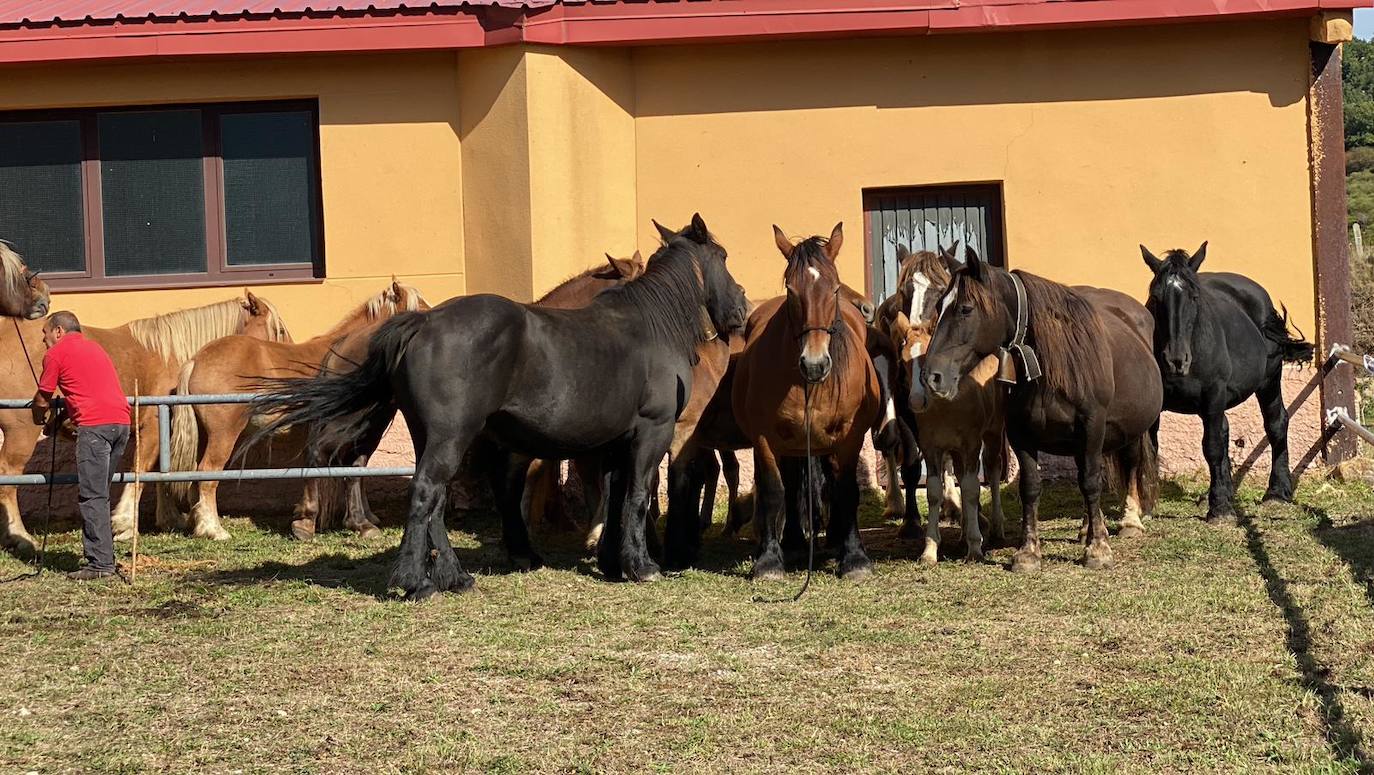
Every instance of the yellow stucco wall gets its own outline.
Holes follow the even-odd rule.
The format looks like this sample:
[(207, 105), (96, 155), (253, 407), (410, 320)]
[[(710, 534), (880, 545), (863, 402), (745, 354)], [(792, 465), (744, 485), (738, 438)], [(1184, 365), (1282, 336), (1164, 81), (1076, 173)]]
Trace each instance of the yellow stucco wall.
[(639, 246), (655, 245), (650, 217), (679, 226), (697, 209), (731, 253), (731, 269), (755, 299), (780, 292), (783, 263), (772, 242), (771, 223), (794, 235), (827, 234), (837, 220), (847, 225), (841, 272), (853, 285), (865, 282), (861, 191), (867, 188), (1003, 180), (1008, 263), (1061, 281), (1109, 286), (1143, 297), (1149, 277), (1136, 244), (1143, 242), (1157, 251), (1211, 241), (1207, 269), (1245, 271), (1267, 287), (1309, 337), (1316, 335), (1306, 123), (1307, 21), (1293, 20), (1237, 24), (702, 47), (659, 47), (634, 50)]
[[(82, 66), (6, 68), (0, 78), (0, 108), (75, 107), (202, 101), (318, 97), (327, 281), (321, 284), (254, 285), (254, 290), (277, 303), (297, 339), (321, 333), (359, 301), (384, 288), (393, 272), (416, 286), (431, 300), (438, 301), (465, 292), (463, 222), (457, 58), (452, 52), (431, 54), (327, 57)], [(97, 326), (115, 325), (128, 319), (221, 300), (239, 291), (230, 287), (147, 291), (55, 294), (54, 304), (75, 310), (84, 321)]]

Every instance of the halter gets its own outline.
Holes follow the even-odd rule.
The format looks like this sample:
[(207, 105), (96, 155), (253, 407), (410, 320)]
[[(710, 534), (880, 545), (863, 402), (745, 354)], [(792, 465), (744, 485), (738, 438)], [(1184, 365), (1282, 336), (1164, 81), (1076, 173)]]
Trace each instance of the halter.
[[(841, 311), (838, 298), (841, 288), (837, 286), (834, 292), (836, 299), (836, 305), (835, 316), (830, 325), (825, 327), (819, 326), (813, 326), (803, 327), (797, 337), (799, 340), (805, 338), (806, 335), (812, 332), (823, 332), (832, 336), (836, 334), (839, 329), (841, 322)], [(791, 317), (789, 309), (789, 319)]]
[[(1021, 279), (1015, 272), (1008, 273), (1016, 292), (1016, 316), (1014, 332), (1010, 342), (1004, 347), (999, 348), (998, 355), (999, 362), (998, 381), (1011, 384), (1021, 381), (1031, 382), (1043, 376), (1036, 352), (1025, 342), (1028, 325), (1028, 303), (1025, 289)], [(1019, 357), (1021, 363), (1020, 376), (1012, 358), (1013, 354)]]

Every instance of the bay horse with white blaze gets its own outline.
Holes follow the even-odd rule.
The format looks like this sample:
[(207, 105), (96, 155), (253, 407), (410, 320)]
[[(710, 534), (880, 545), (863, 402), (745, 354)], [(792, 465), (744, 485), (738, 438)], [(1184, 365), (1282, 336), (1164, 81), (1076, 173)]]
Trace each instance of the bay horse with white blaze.
[[(803, 475), (819, 468), (833, 494), (826, 543), (837, 552), (837, 574), (856, 581), (871, 574), (872, 564), (860, 541), (857, 516), (859, 497), (857, 469), (863, 442), (879, 411), (879, 379), (865, 349), (867, 326), (859, 311), (844, 300), (835, 261), (843, 242), (842, 224), (837, 224), (828, 239), (816, 235), (794, 244), (774, 225), (775, 243), (787, 262), (784, 279), (787, 295), (761, 304), (750, 317), (745, 348), (737, 363), (732, 386), (732, 406), (740, 429), (753, 445), (755, 460), (755, 526), (758, 542), (753, 578), (778, 578), (785, 571), (782, 547), (784, 497), (790, 492), (797, 494), (792, 509), (808, 506), (814, 519), (820, 512), (821, 482), (802, 487)], [(826, 458), (820, 466), (812, 465), (815, 458)], [(817, 528), (814, 522), (803, 527), (810, 532)]]
[(926, 388), (939, 399), (952, 400), (967, 384), (967, 375), (990, 354), (1013, 360), (1017, 378), (1007, 398), (1007, 433), (1020, 467), (1020, 486), (1023, 514), (1023, 540), (1011, 564), (1014, 571), (1037, 571), (1042, 559), (1038, 525), (1038, 502), (1041, 490), (1038, 456), (1042, 451), (1076, 458), (1079, 487), (1085, 502), (1085, 567), (1106, 568), (1113, 562), (1100, 500), (1104, 483), (1103, 454), (1108, 453), (1125, 476), (1129, 501), (1137, 501), (1148, 513), (1158, 492), (1157, 465), (1153, 438), (1162, 405), (1162, 384), (1147, 343), (1148, 332), (1128, 324), (1127, 316), (1077, 290), (1025, 272), (1010, 272), (990, 265), (970, 251), (965, 264), (955, 272), (954, 281), (941, 300), (923, 377)]
[(1225, 412), (1253, 395), (1258, 402), (1271, 452), (1271, 468), (1265, 501), (1292, 501), (1293, 486), (1288, 464), (1287, 430), (1288, 416), (1282, 393), (1283, 363), (1312, 363), (1313, 345), (1289, 334), (1286, 309), (1281, 316), (1267, 292), (1253, 280), (1238, 274), (1219, 272), (1199, 273), (1208, 246), (1205, 241), (1192, 256), (1184, 250), (1169, 250), (1161, 260), (1141, 245), (1144, 261), (1153, 273), (1147, 305), (1154, 318), (1153, 346), (1163, 381), (1165, 410), (1202, 417), (1202, 444), (1210, 475), (1207, 519), (1212, 522), (1234, 520), (1233, 487), (1229, 453), (1229, 427)]
[[(598, 552), (598, 565), (608, 579), (654, 580), (661, 576), (645, 545), (645, 522), (652, 479), (672, 440), (675, 420), (690, 395), (694, 352), (702, 337), (702, 307), (720, 334), (741, 328), (748, 303), (726, 267), (726, 251), (713, 239), (699, 214), (650, 259), (643, 277), (601, 294), (587, 307), (570, 310), (543, 309), (490, 294), (453, 298), (427, 313), (404, 313), (382, 326), (370, 344), (366, 360), (353, 372), (279, 381), (258, 403), (258, 409), (276, 418), (258, 433), (260, 438), (290, 424), (312, 426), (312, 444), (322, 460), (389, 419), (392, 405), (400, 408), (412, 435), (417, 456), (410, 508), (391, 584), (412, 600), (470, 588), (474, 580), (458, 565), (442, 514), (449, 483), (470, 446), (479, 440), (505, 451), (547, 459), (569, 459), (597, 452), (611, 467), (609, 513)], [(506, 548), (516, 566), (538, 566), (519, 508), (509, 509), (510, 498), (500, 498)], [(495, 460), (491, 468), (502, 476), (509, 467)]]

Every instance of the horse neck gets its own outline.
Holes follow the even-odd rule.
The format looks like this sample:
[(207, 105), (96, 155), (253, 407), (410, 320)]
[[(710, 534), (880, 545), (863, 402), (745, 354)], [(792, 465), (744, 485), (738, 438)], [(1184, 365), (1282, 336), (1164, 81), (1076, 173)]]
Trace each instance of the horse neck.
[[(326, 348), (335, 341), (345, 336), (363, 328), (372, 323), (385, 320), (399, 313), (395, 312), (383, 312), (374, 317), (370, 317), (367, 312), (367, 304), (364, 303), (325, 332), (309, 340), (305, 344), (313, 345), (323, 342)], [(384, 309), (392, 309), (390, 306)]]

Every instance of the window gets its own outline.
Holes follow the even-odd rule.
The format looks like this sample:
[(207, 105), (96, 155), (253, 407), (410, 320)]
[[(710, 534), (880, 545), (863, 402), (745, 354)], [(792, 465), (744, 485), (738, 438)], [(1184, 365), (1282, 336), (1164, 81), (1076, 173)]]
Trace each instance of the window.
[(0, 238), (8, 241), (57, 289), (73, 290), (157, 286), (163, 287), (309, 279), (323, 276), (317, 106), (312, 102), (281, 102), (103, 109), (0, 114)]
[(899, 244), (912, 251), (947, 249), (957, 240), (972, 247), (986, 260), (998, 266), (1005, 266), (1002, 221), (1002, 197), (1000, 184), (982, 184), (869, 190), (864, 192), (869, 281), (868, 286), (874, 299), (880, 301), (895, 293), (898, 270), (895, 247)]

